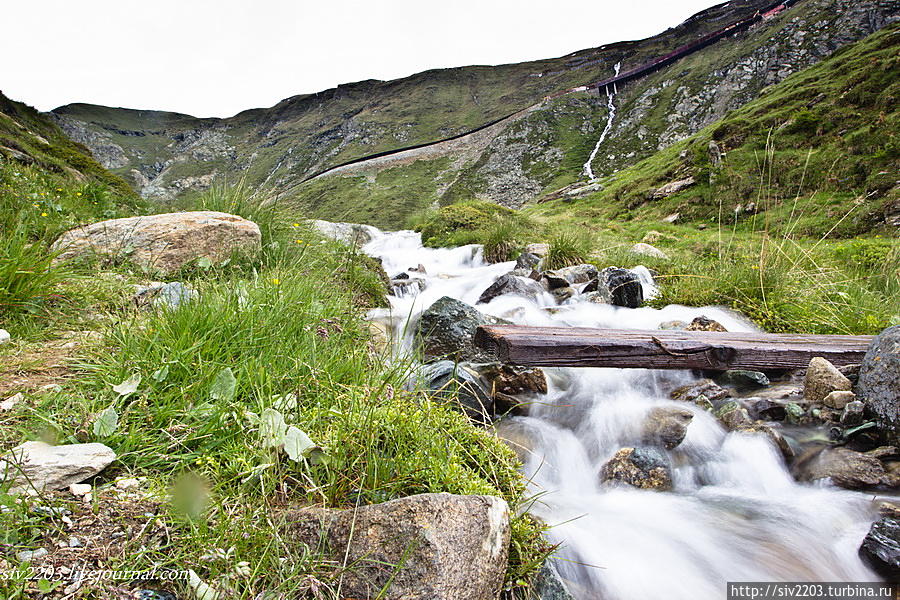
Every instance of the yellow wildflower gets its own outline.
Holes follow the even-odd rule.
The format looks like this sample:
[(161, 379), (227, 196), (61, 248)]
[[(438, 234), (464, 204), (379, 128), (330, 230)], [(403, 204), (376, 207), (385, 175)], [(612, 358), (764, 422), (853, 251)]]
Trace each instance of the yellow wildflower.
[(47, 214), (49, 213), (43, 212), (41, 213), (41, 217), (45, 217), (49, 215)]
[(276, 278), (274, 278), (273, 277), (272, 282), (275, 285), (279, 285), (280, 283), (280, 279)]

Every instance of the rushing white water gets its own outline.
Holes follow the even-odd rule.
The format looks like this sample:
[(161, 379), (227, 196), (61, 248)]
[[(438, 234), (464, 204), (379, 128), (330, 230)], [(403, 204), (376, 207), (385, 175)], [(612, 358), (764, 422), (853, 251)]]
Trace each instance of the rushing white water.
[[(617, 90), (614, 82), (611, 89), (607, 85), (607, 96), (608, 100), (607, 105), (608, 111), (607, 122), (587, 161), (583, 167), (583, 174), (590, 180), (596, 179), (592, 168), (592, 164), (602, 144), (610, 133), (615, 115), (615, 110), (614, 97)], [(618, 76), (621, 66), (621, 62), (615, 64), (615, 75)]]
[[(729, 581), (875, 581), (879, 579), (858, 559), (857, 549), (876, 514), (868, 497), (829, 486), (797, 484), (790, 475), (778, 450), (763, 434), (727, 433), (710, 414), (691, 405), (671, 402), (662, 389), (693, 379), (687, 372), (613, 369), (547, 368), (549, 394), (529, 398), (528, 415), (508, 418), (505, 423), (521, 432), (529, 450), (524, 469), (536, 501), (529, 510), (551, 526), (547, 537), (560, 545), (554, 563), (577, 600), (722, 599)], [(423, 248), (417, 233), (407, 231), (379, 235), (363, 249), (381, 259), (389, 276), (422, 266), (425, 272), (409, 272), (409, 276), (425, 280), (422, 292), (392, 299), (392, 308), (373, 311), (371, 317), (392, 324), (397, 351), (411, 348), (411, 332), (420, 313), (439, 298), (449, 296), (474, 305), (485, 288), (515, 265), (483, 263), (479, 245), (440, 250)], [(519, 324), (653, 329), (666, 320), (690, 320), (703, 314), (720, 322), (731, 331), (749, 331), (753, 327), (729, 311), (716, 308), (669, 307), (628, 309), (571, 299), (559, 307), (549, 294), (535, 301), (512, 295), (501, 296), (476, 308)], [(694, 415), (684, 442), (668, 453), (673, 466), (674, 491), (662, 492), (614, 487), (599, 482), (600, 467), (620, 448), (639, 444), (641, 422), (650, 407), (669, 405), (690, 409)], [(649, 271), (636, 269), (649, 295), (656, 291)]]

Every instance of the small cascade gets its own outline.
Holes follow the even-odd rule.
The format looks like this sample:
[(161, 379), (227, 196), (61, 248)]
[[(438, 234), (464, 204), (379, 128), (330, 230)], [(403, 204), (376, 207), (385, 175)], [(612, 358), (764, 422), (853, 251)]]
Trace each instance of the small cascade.
[[(583, 168), (583, 173), (589, 181), (594, 180), (595, 176), (592, 168), (592, 164), (602, 144), (610, 133), (615, 115), (615, 110), (614, 97), (617, 92), (616, 84), (613, 82), (611, 90), (608, 85), (606, 90), (608, 99), (607, 106), (608, 109), (607, 122), (600, 136)], [(617, 62), (614, 68), (617, 77), (621, 67), (621, 62)]]
[[(780, 452), (765, 434), (726, 431), (714, 416), (692, 404), (671, 401), (666, 390), (697, 380), (691, 372), (585, 368), (544, 368), (549, 392), (528, 402), (527, 414), (500, 419), (496, 428), (514, 428), (523, 444), (524, 470), (534, 501), (529, 510), (549, 526), (547, 538), (559, 547), (552, 560), (576, 600), (640, 600), (663, 597), (674, 600), (724, 599), (728, 581), (878, 581), (856, 552), (876, 514), (869, 496), (821, 484), (799, 484), (791, 475)], [(397, 354), (411, 353), (414, 329), (421, 313), (444, 295), (475, 306), (485, 288), (515, 267), (514, 262), (487, 264), (478, 245), (439, 249), (423, 248), (418, 233), (404, 231), (378, 235), (362, 250), (381, 259), (388, 274), (406, 273), (424, 281), (421, 291), (392, 296), (390, 308), (373, 310), (369, 317), (389, 326)], [(624, 308), (588, 301), (588, 294), (579, 293), (559, 305), (549, 293), (532, 299), (506, 293), (476, 307), (479, 311), (518, 324), (537, 326), (655, 329), (664, 321), (690, 321), (699, 316), (710, 317), (734, 332), (754, 330), (752, 325), (728, 310), (712, 307)], [(662, 407), (689, 411), (692, 416), (684, 441), (673, 449), (660, 451), (671, 468), (671, 491), (655, 491), (613, 485), (600, 479), (602, 468), (619, 450), (642, 445), (642, 428), (651, 410)], [(640, 266), (633, 269), (648, 299), (660, 293), (650, 271)]]

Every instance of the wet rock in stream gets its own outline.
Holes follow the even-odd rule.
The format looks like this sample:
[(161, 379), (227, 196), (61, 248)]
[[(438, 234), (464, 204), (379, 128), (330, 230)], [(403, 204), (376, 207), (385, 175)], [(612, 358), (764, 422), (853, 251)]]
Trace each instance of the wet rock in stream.
[(627, 485), (641, 489), (661, 491), (670, 491), (673, 486), (671, 471), (668, 458), (661, 450), (651, 447), (627, 447), (619, 450), (601, 469), (601, 481)]
[(473, 343), (473, 337), (477, 326), (502, 323), (506, 321), (483, 314), (473, 307), (458, 300), (445, 296), (433, 303), (420, 317), (415, 330), (416, 341), (420, 344), (426, 360), (436, 360), (444, 358), (450, 358), (460, 361), (490, 362), (492, 357), (476, 348)]
[(686, 436), (688, 427), (693, 419), (693, 415), (689, 410), (677, 407), (660, 406), (652, 408), (646, 415), (642, 428), (642, 442), (649, 445), (660, 445), (667, 449), (672, 449), (680, 445)]
[(487, 303), (500, 296), (510, 294), (516, 295), (533, 300), (542, 295), (545, 291), (543, 287), (537, 282), (530, 278), (518, 276), (509, 273), (501, 276), (482, 293), (477, 302), (477, 304)]
[(900, 581), (900, 521), (896, 518), (883, 518), (874, 523), (859, 548), (859, 554), (869, 565), (883, 577), (889, 581)]

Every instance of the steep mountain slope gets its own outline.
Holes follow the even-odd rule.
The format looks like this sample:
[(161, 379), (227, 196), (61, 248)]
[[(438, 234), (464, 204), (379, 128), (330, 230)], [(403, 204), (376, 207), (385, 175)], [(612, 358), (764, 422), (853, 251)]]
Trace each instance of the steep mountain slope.
[[(446, 144), (417, 152), (418, 157), (398, 156), (393, 163), (385, 159), (357, 164), (306, 184), (297, 195), (299, 206), (316, 213), (368, 218), (380, 215), (379, 223), (396, 223), (399, 215), (386, 200), (399, 198), (401, 206), (443, 204), (474, 197), (517, 207), (544, 194), (584, 179), (583, 166), (608, 122), (608, 98), (577, 91), (545, 102), (511, 120), (490, 139), (472, 139), (469, 145), (453, 142), (464, 150), (448, 149)], [(762, 89), (815, 62), (854, 39), (861, 38), (882, 25), (897, 18), (899, 3), (854, 3), (837, 0), (806, 0), (742, 33), (719, 42), (650, 75), (621, 87), (612, 99), (617, 113), (592, 165), (596, 175), (609, 174), (650, 155), (695, 132), (759, 95)], [(622, 70), (641, 64), (628, 58), (622, 61)]]
[[(556, 59), (495, 67), (471, 67), (433, 71), (390, 82), (369, 81), (346, 85), (322, 93), (290, 98), (271, 108), (246, 111), (228, 119), (198, 119), (184, 115), (75, 104), (54, 110), (63, 128), (76, 140), (88, 145), (102, 164), (131, 179), (144, 196), (165, 199), (210, 185), (217, 176), (245, 177), (252, 186), (270, 188), (285, 200), (316, 216), (362, 220), (385, 226), (400, 225), (408, 214), (436, 202), (446, 203), (475, 196), (517, 207), (545, 192), (580, 179), (584, 164), (607, 123), (607, 100), (587, 91), (549, 98), (553, 93), (608, 78), (618, 63), (626, 71), (771, 5), (771, 0), (741, 0), (716, 6), (653, 38), (587, 50)], [(620, 89), (614, 100), (619, 112), (593, 166), (598, 175), (626, 166), (696, 131), (753, 98), (765, 86), (820, 60), (841, 46), (873, 32), (898, 16), (898, 0), (803, 0), (782, 13)], [(304, 183), (309, 176), (356, 158), (433, 141), (468, 131), (500, 119), (497, 125), (446, 144), (352, 166)]]
[(81, 181), (91, 180), (105, 183), (126, 196), (134, 196), (133, 192), (125, 181), (111, 174), (93, 158), (88, 148), (71, 140), (51, 119), (25, 104), (11, 100), (0, 92), (0, 158), (24, 164), (32, 164), (45, 171), (69, 176)]
[(768, 230), (804, 235), (854, 235), (881, 227), (894, 228), (900, 225), (900, 24), (893, 24), (857, 43), (847, 46), (826, 60), (764, 90), (760, 97), (697, 133), (612, 176), (594, 182), (601, 189), (583, 193), (570, 189), (547, 196), (528, 212), (548, 219), (599, 222), (610, 220), (652, 222), (677, 213), (679, 221), (744, 222), (758, 228), (763, 217)]

